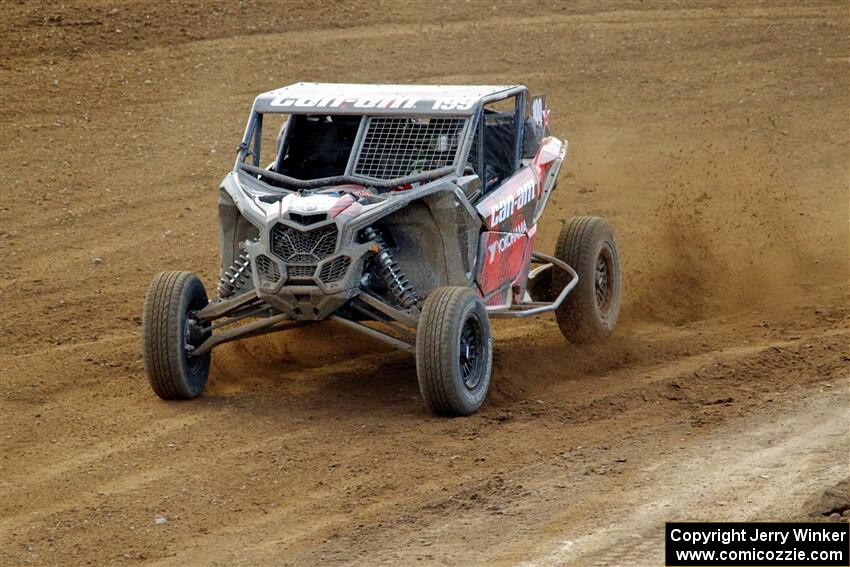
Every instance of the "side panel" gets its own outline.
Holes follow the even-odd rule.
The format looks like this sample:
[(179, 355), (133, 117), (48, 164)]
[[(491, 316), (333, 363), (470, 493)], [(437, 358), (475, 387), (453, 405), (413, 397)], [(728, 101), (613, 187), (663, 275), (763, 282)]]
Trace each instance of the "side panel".
[(479, 201), (476, 205), (477, 210), (484, 220), (487, 230), (511, 232), (524, 220), (528, 227), (534, 224), (534, 218), (538, 218), (553, 187), (565, 153), (565, 143), (551, 136), (543, 140), (533, 159), (509, 178)]
[(541, 186), (532, 167), (524, 167), (479, 201), (476, 205), (477, 210), (484, 220), (486, 229), (499, 232), (524, 232), (525, 226), (531, 223), (541, 191)]
[(514, 302), (521, 300), (526, 287), (527, 273), (536, 234), (536, 223), (556, 182), (557, 173), (562, 163), (565, 151), (565, 144), (556, 138), (550, 137), (543, 140), (536, 154), (530, 162), (476, 204), (476, 208), (483, 219), (486, 230), (481, 234), (479, 248), (477, 282), (481, 293), (488, 305), (498, 305), (508, 303), (512, 293)]
[(517, 295), (522, 296), (527, 278), (527, 267), (531, 259), (536, 230), (529, 231), (498, 232), (494, 231), (483, 232), (480, 237), (477, 282), (482, 296), (488, 305), (499, 305), (509, 303), (509, 294), (513, 293), (515, 301), (519, 299)]

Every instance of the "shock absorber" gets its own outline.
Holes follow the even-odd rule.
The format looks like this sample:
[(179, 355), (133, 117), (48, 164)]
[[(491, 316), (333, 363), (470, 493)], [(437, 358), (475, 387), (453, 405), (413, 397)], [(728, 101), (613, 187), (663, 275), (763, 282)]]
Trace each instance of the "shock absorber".
[(236, 290), (240, 289), (250, 278), (251, 272), (250, 256), (245, 251), (235, 259), (229, 268), (222, 273), (219, 281), (218, 292), (220, 297), (228, 297), (234, 294)]
[(364, 236), (379, 246), (375, 256), (378, 275), (382, 278), (393, 297), (404, 308), (408, 308), (416, 304), (419, 299), (413, 287), (399, 267), (396, 261), (390, 253), (382, 236), (372, 227), (368, 227), (363, 230)]

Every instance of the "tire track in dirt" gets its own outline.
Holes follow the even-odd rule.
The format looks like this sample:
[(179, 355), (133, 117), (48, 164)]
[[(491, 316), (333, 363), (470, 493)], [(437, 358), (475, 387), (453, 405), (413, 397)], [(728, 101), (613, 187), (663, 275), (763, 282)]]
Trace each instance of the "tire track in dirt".
[[(226, 555), (233, 528), (211, 534), (192, 551), (192, 555), (210, 563), (224, 556), (224, 564), (248, 557), (246, 564), (264, 563), (283, 554), (294, 559), (284, 564), (392, 564), (399, 558), (393, 552), (413, 549), (421, 560), (434, 560), (433, 549), (465, 563), (512, 564), (515, 560), (500, 561), (499, 557), (534, 555), (529, 546), (517, 551), (485, 538), (475, 544), (468, 541), (449, 544), (445, 541), (449, 534), (458, 530), (486, 533), (502, 533), (520, 519), (533, 514), (537, 528), (527, 534), (517, 533), (518, 540), (531, 542), (540, 537), (536, 532), (575, 516), (570, 525), (582, 526), (576, 510), (603, 509), (609, 514), (616, 506), (602, 504), (609, 492), (604, 488), (610, 481), (604, 476), (593, 478), (598, 469), (618, 476), (612, 455), (641, 462), (640, 455), (646, 445), (680, 444), (679, 434), (660, 423), (661, 430), (645, 430), (646, 414), (658, 412), (657, 406), (643, 402), (624, 407), (620, 404), (614, 413), (597, 415), (591, 422), (571, 422), (572, 436), (594, 446), (604, 447), (603, 455), (591, 449), (590, 458), (581, 459), (583, 466), (571, 467), (572, 450), (557, 460), (564, 464), (554, 464), (546, 460), (517, 468), (502, 469), (495, 477), (490, 474), (475, 482), (466, 482), (439, 498), (427, 493), (383, 502), (358, 514), (358, 518), (377, 518), (381, 520), (365, 521), (360, 530), (343, 529), (352, 522), (350, 517), (327, 518), (318, 534), (324, 534), (321, 556), (312, 551), (302, 556), (289, 538), (275, 535), (281, 517), (264, 518), (248, 524), (254, 537), (236, 554)], [(734, 375), (736, 368), (749, 369), (749, 362), (768, 352), (774, 355), (790, 346), (820, 342), (838, 344), (846, 343), (847, 331), (833, 330), (803, 339), (743, 348), (736, 347), (651, 367), (646, 371), (634, 367), (620, 372), (629, 377), (634, 399), (651, 383), (674, 380), (687, 384), (694, 371), (716, 361), (723, 361), (727, 375)], [(572, 409), (580, 416), (589, 414), (595, 400), (584, 406), (578, 399)], [(563, 489), (575, 483), (584, 487), (582, 495), (573, 495)], [(832, 412), (838, 407), (834, 401), (817, 415)], [(724, 380), (722, 374), (710, 389), (717, 392)], [(658, 486), (661, 480), (641, 481), (641, 486)], [(722, 466), (709, 469), (715, 475), (728, 469)], [(824, 376), (808, 375), (811, 381), (824, 380)], [(163, 564), (174, 564), (179, 558), (164, 560)], [(617, 481), (628, 485), (634, 482), (624, 478)], [(620, 382), (616, 373), (607, 378)], [(363, 560), (352, 560), (352, 552)], [(601, 422), (609, 422), (608, 426), (599, 428)], [(566, 517), (560, 510), (570, 510)]]
[[(88, 507), (106, 498), (142, 496), (147, 488), (161, 484), (175, 475), (186, 477), (193, 465), (185, 463), (169, 463), (158, 467), (149, 467), (102, 482), (97, 480), (89, 483), (69, 483), (67, 478), (61, 479), (66, 484), (76, 484), (73, 497), (39, 509), (37, 515), (60, 518), (78, 507)], [(103, 449), (94, 448), (81, 458), (59, 464), (40, 471), (27, 482), (25, 491), (18, 488), (24, 484), (21, 480), (9, 479), (10, 490), (16, 490), (16, 500), (25, 502), (30, 500), (41, 490), (52, 488), (50, 482), (57, 482), (56, 476), (84, 478), (85, 468), (99, 461), (104, 462), (121, 459), (122, 455), (137, 457), (146, 446), (156, 445), (168, 447), (165, 441), (176, 428), (176, 424), (169, 425), (169, 420), (157, 420), (157, 429), (165, 421), (165, 427), (155, 435), (144, 435), (142, 439), (133, 438), (132, 442), (125, 442), (119, 447)], [(263, 450), (284, 440), (288, 442), (298, 442), (311, 436), (309, 430), (288, 434), (283, 438), (277, 436), (273, 439), (260, 441), (218, 452), (217, 459), (236, 461), (246, 454)], [(0, 531), (11, 532), (14, 527), (21, 525), (32, 519), (33, 512), (29, 510), (22, 513), (5, 517), (0, 522)], [(194, 425), (204, 426), (200, 419), (190, 419), (178, 426)]]
[(191, 425), (195, 425), (203, 419), (201, 415), (193, 414), (170, 418), (163, 417), (157, 420), (156, 424), (136, 431), (130, 439), (124, 438), (119, 446), (112, 440), (96, 443), (82, 451), (76, 452), (68, 459), (60, 462), (42, 463), (31, 469), (18, 469), (14, 475), (4, 475), (3, 482), (8, 482), (11, 486), (35, 485), (31, 487), (35, 492), (44, 487), (39, 485), (55, 480), (59, 476), (63, 476), (73, 471), (78, 472), (97, 461), (114, 457), (117, 453), (137, 451), (153, 443), (166, 437), (173, 432)]
[[(510, 14), (492, 16), (493, 6), (484, 2), (473, 2), (464, 10), (445, 10), (437, 6), (413, 16), (392, 3), (384, 3), (378, 9), (384, 16), (394, 20), (391, 26), (371, 24), (361, 11), (353, 11), (346, 17), (339, 18), (344, 11), (325, 10), (327, 17), (311, 19), (303, 15), (320, 9), (310, 3), (294, 4), (288, 9), (299, 21), (281, 25), (278, 13), (266, 13), (264, 19), (244, 28), (221, 25), (239, 21), (232, 13), (224, 23), (220, 18), (229, 6), (218, 6), (209, 10), (202, 10), (190, 15), (207, 19), (192, 33), (173, 34), (167, 23), (149, 21), (152, 14), (155, 20), (187, 17), (186, 11), (167, 7), (159, 11), (152, 5), (141, 28), (121, 10), (107, 12), (86, 7), (68, 10), (63, 6), (28, 14), (23, 10), (10, 13), (0, 30), (0, 34), (16, 47), (10, 52), (15, 58), (30, 57), (41, 53), (32, 49), (32, 42), (16, 39), (28, 33), (40, 35), (45, 42), (55, 41), (50, 48), (56, 55), (77, 54), (95, 50), (121, 49), (158, 46), (184, 46), (205, 41), (236, 37), (248, 42), (260, 35), (267, 35), (270, 29), (289, 28), (286, 33), (312, 37), (332, 34), (344, 28), (370, 28), (379, 34), (392, 29), (404, 29), (408, 34), (443, 31), (446, 25), (469, 26), (518, 22), (533, 24), (546, 23), (545, 16), (528, 17), (523, 15), (531, 11), (544, 12), (549, 18), (569, 19), (595, 23), (611, 21), (632, 23), (637, 21), (696, 20), (724, 18), (725, 13), (708, 4), (699, 9), (683, 9), (667, 6), (662, 10), (648, 10), (639, 3), (624, 3), (624, 7), (601, 7), (593, 2), (575, 3), (570, 14), (561, 13), (564, 7), (556, 3), (513, 2), (513, 6), (504, 7), (498, 12)], [(789, 6), (776, 7), (768, 5), (741, 9), (737, 17), (755, 19), (812, 18), (810, 11)], [(63, 45), (63, 33), (53, 34), (53, 27), (71, 36), (81, 28), (87, 31), (76, 39), (77, 44)], [(138, 6), (128, 6), (127, 12), (145, 11), (145, 2)], [(132, 27), (130, 39), (121, 35), (119, 27)], [(91, 45), (92, 36), (99, 36), (106, 40), (97, 45)], [(117, 33), (111, 39), (107, 33), (98, 33), (103, 28)], [(159, 24), (160, 29), (150, 32), (151, 23)], [(73, 13), (88, 10), (88, 14)], [(325, 25), (310, 25), (320, 21)]]
[[(607, 514), (619, 518), (616, 524), (582, 524), (574, 517), (564, 518), (552, 523), (576, 526), (583, 535), (563, 534), (569, 537), (538, 557), (522, 563), (522, 567), (542, 567), (550, 565), (622, 565), (646, 566), (663, 564), (664, 521), (717, 521), (732, 518), (736, 521), (779, 521), (790, 518), (811, 520), (826, 511), (804, 509), (805, 502), (822, 491), (835, 479), (849, 477), (845, 458), (850, 452), (850, 398), (840, 382), (824, 384), (822, 391), (786, 407), (786, 418), (778, 423), (757, 414), (721, 428), (670, 458), (642, 471), (629, 488), (600, 504)], [(666, 486), (660, 495), (658, 486)]]
[(120, 334), (91, 341), (51, 346), (39, 352), (33, 352), (15, 355), (0, 355), (0, 364), (10, 372), (19, 369), (15, 367), (20, 363), (36, 359), (42, 359), (70, 353), (80, 349), (87, 349), (98, 350), (98, 346), (114, 343), (129, 343), (133, 340), (139, 341), (139, 334)]

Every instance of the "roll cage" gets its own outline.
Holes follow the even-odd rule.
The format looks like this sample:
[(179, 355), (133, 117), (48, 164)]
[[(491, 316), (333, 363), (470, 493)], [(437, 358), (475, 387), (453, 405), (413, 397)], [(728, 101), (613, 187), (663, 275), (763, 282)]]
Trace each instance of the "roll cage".
[[(349, 183), (383, 189), (392, 189), (408, 184), (432, 181), (450, 175), (461, 177), (470, 173), (478, 174), (486, 191), (489, 187), (485, 178), (487, 167), (488, 122), (512, 115), (513, 133), (504, 157), (510, 160), (505, 177), (519, 168), (523, 153), (524, 119), (528, 90), (523, 86), (516, 86), (480, 97), (465, 111), (432, 113), (382, 109), (381, 113), (370, 113), (368, 109), (356, 112), (351, 109), (317, 109), (313, 112), (278, 110), (259, 104), (260, 96), (255, 102), (241, 143), (237, 147), (238, 151), (234, 170), (241, 170), (270, 182), (299, 190), (313, 189)], [(439, 120), (455, 119), (464, 120), (462, 132), (451, 164), (420, 172), (389, 178), (382, 178), (358, 173), (356, 167), (367, 131), (374, 119), (404, 119)], [(359, 115), (360, 123), (343, 174), (311, 179), (303, 179), (273, 170), (292, 134), (293, 117)], [(290, 116), (283, 128), (276, 150), (276, 161), (268, 169), (260, 166), (263, 118), (267, 114), (286, 114)], [(513, 112), (492, 112), (487, 105), (512, 98), (516, 98)]]

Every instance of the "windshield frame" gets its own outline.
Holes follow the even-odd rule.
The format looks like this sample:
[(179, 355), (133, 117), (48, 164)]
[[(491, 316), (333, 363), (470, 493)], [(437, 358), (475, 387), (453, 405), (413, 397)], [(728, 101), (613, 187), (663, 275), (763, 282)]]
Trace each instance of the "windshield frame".
[[(443, 114), (399, 114), (398, 118), (421, 118), (436, 119), (455, 118), (464, 120), (461, 139), (452, 164), (436, 169), (391, 179), (380, 179), (353, 173), (371, 115), (361, 114), (361, 119), (344, 174), (330, 177), (311, 179), (300, 179), (279, 173), (261, 166), (262, 148), (263, 116), (267, 114), (282, 114), (273, 112), (260, 112), (253, 108), (242, 141), (238, 146), (237, 158), (234, 168), (284, 185), (296, 189), (304, 189), (351, 183), (370, 187), (391, 189), (408, 184), (430, 181), (453, 174), (461, 177), (469, 153), (478, 118), (478, 110), (471, 115), (447, 116)], [(297, 112), (288, 114), (276, 143), (275, 158), (269, 167), (276, 164), (289, 139), (292, 117), (297, 115), (310, 116), (316, 113)], [(335, 116), (335, 113), (320, 113), (324, 115)], [(286, 189), (270, 185), (276, 189)], [(383, 113), (380, 118), (388, 117)]]
[[(262, 126), (262, 115), (267, 114), (285, 114), (289, 117), (298, 114), (309, 115), (317, 112), (286, 112), (270, 110), (265, 106), (263, 111), (257, 110), (261, 97), (255, 99), (242, 140), (238, 147), (237, 157), (234, 167), (234, 172), (243, 171), (261, 180), (265, 178), (287, 186), (289, 189), (265, 183), (271, 190), (285, 192), (291, 190), (297, 190), (326, 187), (348, 183), (377, 188), (392, 189), (408, 184), (426, 182), (452, 175), (463, 177), (475, 132), (479, 125), (485, 104), (518, 95), (520, 102), (519, 107), (524, 109), (528, 93), (527, 87), (519, 85), (500, 92), (481, 97), (469, 110), (461, 113), (418, 113), (405, 112), (394, 113), (380, 112), (381, 117), (404, 117), (441, 118), (454, 117), (467, 119), (464, 129), (463, 140), (459, 146), (454, 165), (413, 175), (387, 180), (380, 180), (352, 173), (339, 176), (309, 180), (298, 179), (272, 171), (260, 165)], [(362, 130), (364, 119), (353, 146), (352, 155), (346, 168), (346, 172), (351, 172), (362, 142)], [(286, 138), (290, 122), (287, 118), (277, 143), (275, 164)], [(319, 112), (332, 116), (336, 114), (353, 114), (350, 112)], [(523, 137), (523, 123), (520, 119), (519, 140)], [(252, 157), (253, 163), (245, 163), (248, 156)], [(371, 115), (364, 111), (361, 115), (365, 118)]]

